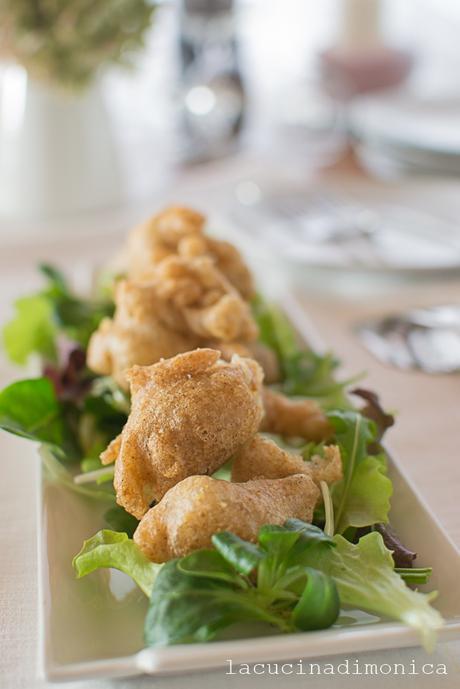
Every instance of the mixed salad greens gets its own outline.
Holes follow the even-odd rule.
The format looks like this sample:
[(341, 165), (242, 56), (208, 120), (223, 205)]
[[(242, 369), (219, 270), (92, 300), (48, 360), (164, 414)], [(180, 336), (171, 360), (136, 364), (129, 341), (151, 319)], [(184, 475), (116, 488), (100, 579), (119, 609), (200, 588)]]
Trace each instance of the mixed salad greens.
[[(24, 366), (33, 356), (41, 368), (41, 376), (17, 381), (0, 392), (0, 428), (43, 444), (43, 458), (49, 477), (83, 496), (107, 504), (100, 531), (86, 541), (74, 560), (75, 575), (82, 577), (101, 568), (116, 568), (128, 574), (150, 600), (145, 623), (145, 641), (149, 646), (206, 641), (216, 637), (223, 629), (259, 622), (281, 632), (322, 629), (337, 623), (346, 608), (357, 608), (380, 617), (396, 619), (418, 630), (423, 646), (431, 649), (443, 619), (430, 603), (435, 594), (426, 595), (412, 588), (428, 581), (432, 569), (412, 566), (416, 555), (403, 545), (388, 523), (392, 488), (381, 437), (395, 419), (381, 408), (376, 394), (364, 389), (349, 390), (354, 381), (336, 381), (337, 359), (331, 354), (320, 355), (299, 345), (296, 333), (280, 311), (259, 297), (253, 301), (253, 312), (260, 330), (260, 340), (276, 353), (282, 372), (282, 382), (276, 386), (289, 396), (314, 398), (323, 406), (335, 431), (331, 441), (340, 447), (344, 478), (329, 488), (323, 484), (323, 504), (316, 509), (313, 525), (289, 518), (283, 526), (264, 525), (254, 545), (227, 531), (213, 535), (213, 549), (203, 549), (160, 566), (149, 561), (131, 538), (139, 521), (116, 504), (112, 483), (113, 467), (103, 467), (98, 455), (122, 429), (130, 412), (130, 398), (111, 378), (95, 375), (85, 365), (85, 347), (102, 318), (114, 312), (109, 290), (94, 299), (76, 297), (63, 275), (53, 267), (41, 266), (47, 284), (39, 293), (17, 300), (15, 315), (3, 330), (4, 347), (11, 361)], [(301, 453), (306, 460), (322, 452), (322, 444), (302, 444), (279, 436), (276, 441)], [(230, 475), (221, 468), (219, 479)]]

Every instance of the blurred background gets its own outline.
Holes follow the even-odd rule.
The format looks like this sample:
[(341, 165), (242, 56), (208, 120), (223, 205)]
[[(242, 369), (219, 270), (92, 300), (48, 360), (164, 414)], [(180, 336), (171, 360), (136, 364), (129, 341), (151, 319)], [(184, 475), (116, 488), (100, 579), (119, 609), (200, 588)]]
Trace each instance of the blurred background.
[[(34, 283), (33, 266), (40, 257), (70, 263), (74, 272), (88, 273), (88, 251), (94, 263), (106, 259), (128, 228), (170, 201), (193, 204), (209, 214), (211, 229), (239, 243), (258, 273), (264, 290), (277, 295), (286, 287), (310, 294), (331, 294), (338, 298), (367, 299), (416, 288), (422, 306), (439, 301), (450, 309), (430, 316), (430, 327), (459, 331), (460, 312), (450, 305), (460, 271), (460, 4), (455, 0), (162, 0), (98, 0), (0, 0), (0, 261), (6, 285), (5, 297), (16, 295), (20, 286)], [(450, 338), (447, 368), (460, 362), (460, 346)], [(381, 330), (367, 341), (380, 351), (387, 332)], [(430, 341), (429, 356), (439, 358), (439, 352)], [(397, 322), (398, 338), (408, 324)], [(420, 292), (421, 285), (430, 285), (427, 297)]]

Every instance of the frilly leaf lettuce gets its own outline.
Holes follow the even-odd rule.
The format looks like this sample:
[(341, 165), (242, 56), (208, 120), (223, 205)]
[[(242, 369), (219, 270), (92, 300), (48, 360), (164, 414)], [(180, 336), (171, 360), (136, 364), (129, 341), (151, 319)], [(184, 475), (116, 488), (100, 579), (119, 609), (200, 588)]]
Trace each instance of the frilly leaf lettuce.
[(43, 265), (39, 268), (46, 279), (46, 286), (37, 293), (18, 299), (15, 303), (16, 312), (11, 321), (3, 327), (3, 343), (8, 356), (14, 363), (25, 365), (31, 353), (36, 353), (45, 360), (55, 362), (57, 358), (57, 338), (61, 334), (85, 347), (91, 334), (98, 326), (103, 317), (112, 315), (114, 307), (113, 302), (90, 299), (83, 299), (73, 294), (64, 276), (52, 266)]
[(305, 559), (313, 566), (334, 578), (338, 588), (341, 603), (403, 622), (413, 628), (419, 633), (423, 646), (428, 650), (433, 648), (438, 630), (443, 626), (443, 620), (439, 612), (430, 606), (430, 601), (436, 594), (422, 594), (407, 587), (400, 575), (395, 572), (393, 560), (390, 552), (385, 546), (379, 533), (373, 532), (361, 538), (357, 544), (352, 544), (340, 535), (334, 536), (335, 548), (325, 549), (316, 547), (306, 552)]
[(161, 566), (150, 562), (127, 534), (108, 530), (101, 530), (91, 538), (85, 541), (81, 550), (72, 561), (78, 578), (82, 577), (100, 568), (112, 568), (117, 569), (129, 575), (147, 596), (151, 595), (152, 588)]
[[(379, 461), (371, 456), (367, 456), (360, 462), (353, 473), (349, 487), (344, 508), (336, 525), (336, 532), (343, 533), (349, 526), (362, 527), (381, 522), (387, 522), (390, 508), (390, 501), (392, 493), (392, 484), (389, 478), (382, 473)], [(337, 504), (341, 504), (341, 499), (345, 488), (343, 482), (336, 487), (334, 494)]]
[(55, 361), (57, 357), (55, 340), (56, 336), (56, 327), (53, 321), (53, 309), (48, 299), (42, 295), (38, 294), (18, 299), (15, 303), (16, 312), (12, 319), (3, 327), (3, 343), (6, 353), (11, 361), (24, 366), (32, 353), (37, 353), (46, 360)]
[(337, 532), (342, 533), (350, 526), (361, 527), (388, 521), (392, 488), (391, 480), (386, 476), (386, 459), (384, 455), (370, 456), (367, 447), (374, 442), (376, 435), (376, 428), (374, 423), (357, 412), (349, 410), (343, 411), (337, 410), (329, 413), (328, 417), (335, 429), (335, 440), (340, 448), (343, 465), (343, 479), (332, 487), (332, 492)]

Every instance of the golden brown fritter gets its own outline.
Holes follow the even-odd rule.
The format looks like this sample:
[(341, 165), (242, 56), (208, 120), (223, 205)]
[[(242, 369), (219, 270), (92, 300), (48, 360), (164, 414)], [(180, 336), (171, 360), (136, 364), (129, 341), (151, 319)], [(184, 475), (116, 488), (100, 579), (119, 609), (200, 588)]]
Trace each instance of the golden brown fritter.
[(316, 401), (305, 399), (291, 399), (268, 388), (263, 389), (263, 398), (265, 413), (260, 430), (291, 437), (300, 437), (307, 440), (320, 441), (329, 439), (333, 435), (333, 430), (326, 416)]
[(254, 293), (252, 277), (238, 250), (230, 243), (208, 237), (203, 233), (205, 217), (192, 209), (172, 206), (154, 216), (131, 232), (127, 246), (128, 275), (137, 280), (150, 279), (151, 269), (165, 258), (174, 255), (187, 258), (203, 256), (209, 256), (218, 268), (245, 299), (252, 297)]
[(154, 271), (150, 282), (138, 283), (127, 280), (119, 283), (115, 292), (116, 311), (113, 319), (105, 319), (90, 339), (87, 358), (88, 366), (97, 373), (113, 376), (122, 387), (127, 387), (125, 370), (134, 365), (148, 365), (204, 345), (211, 338), (226, 341), (237, 339), (248, 341), (256, 339), (258, 332), (248, 305), (215, 266), (209, 256), (190, 259), (173, 256), (161, 262)]
[(132, 398), (131, 412), (120, 438), (114, 440), (101, 458), (105, 464), (115, 459), (115, 474), (114, 483), (118, 503), (137, 518), (141, 518), (153, 500), (157, 501), (173, 486), (186, 477), (195, 474), (211, 474), (243, 447), (256, 432), (263, 413), (261, 399), (262, 370), (254, 360), (234, 357), (231, 362), (224, 362), (217, 351), (209, 349), (198, 349), (146, 367), (135, 366), (128, 371)]
[(301, 455), (289, 452), (281, 448), (273, 441), (258, 434), (236, 455), (232, 467), (232, 482), (243, 482), (255, 479), (272, 479), (281, 478), (295, 474), (304, 474), (310, 476), (317, 485), (321, 480), (329, 484), (342, 479), (342, 465), (340, 451), (337, 446), (325, 446), (324, 451), (324, 457), (317, 455), (313, 456), (310, 461), (305, 461)]
[(124, 281), (118, 284), (116, 290), (116, 311), (113, 319), (105, 318), (90, 338), (87, 354), (87, 363), (89, 368), (99, 374), (113, 376), (117, 383), (124, 388), (128, 388), (128, 382), (125, 374), (126, 370), (134, 365), (148, 365), (191, 349), (195, 349), (202, 340), (192, 332), (185, 333), (171, 326), (172, 314), (168, 314), (168, 307), (156, 297), (155, 289), (150, 286)]
[(218, 349), (225, 360), (230, 360), (234, 353), (245, 357), (254, 358), (261, 366), (264, 372), (264, 382), (267, 384), (272, 384), (280, 381), (281, 377), (281, 373), (278, 359), (274, 351), (262, 343), (257, 341), (244, 343), (238, 342), (215, 342), (209, 341), (206, 346)]
[(260, 528), (265, 524), (281, 525), (289, 518), (297, 518), (311, 523), (314, 507), (321, 491), (307, 475), (293, 475), (288, 477), (274, 480), (256, 480), (243, 483), (232, 483), (205, 476), (192, 476), (185, 479), (169, 490), (158, 505), (150, 509), (142, 519), (134, 535), (134, 540), (150, 560), (160, 563), (212, 545), (211, 539), (213, 534), (222, 531), (230, 531), (243, 539), (255, 542)]
[(157, 295), (183, 316), (186, 329), (204, 338), (210, 338), (226, 342), (236, 340), (247, 342), (257, 339), (258, 331), (249, 306), (214, 263), (208, 255), (191, 258), (172, 256), (158, 264), (152, 274), (152, 282), (155, 286)]

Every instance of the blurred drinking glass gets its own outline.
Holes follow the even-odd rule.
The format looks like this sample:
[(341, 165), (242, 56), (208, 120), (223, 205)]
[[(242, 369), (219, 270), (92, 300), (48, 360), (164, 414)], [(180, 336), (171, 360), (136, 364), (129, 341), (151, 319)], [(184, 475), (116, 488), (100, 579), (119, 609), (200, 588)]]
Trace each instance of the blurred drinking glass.
[(179, 26), (180, 34), (180, 125), (184, 159), (195, 162), (214, 158), (229, 153), (235, 148), (237, 137), (242, 125), (245, 105), (245, 95), (239, 67), (234, 6), (233, 0), (181, 0)]

